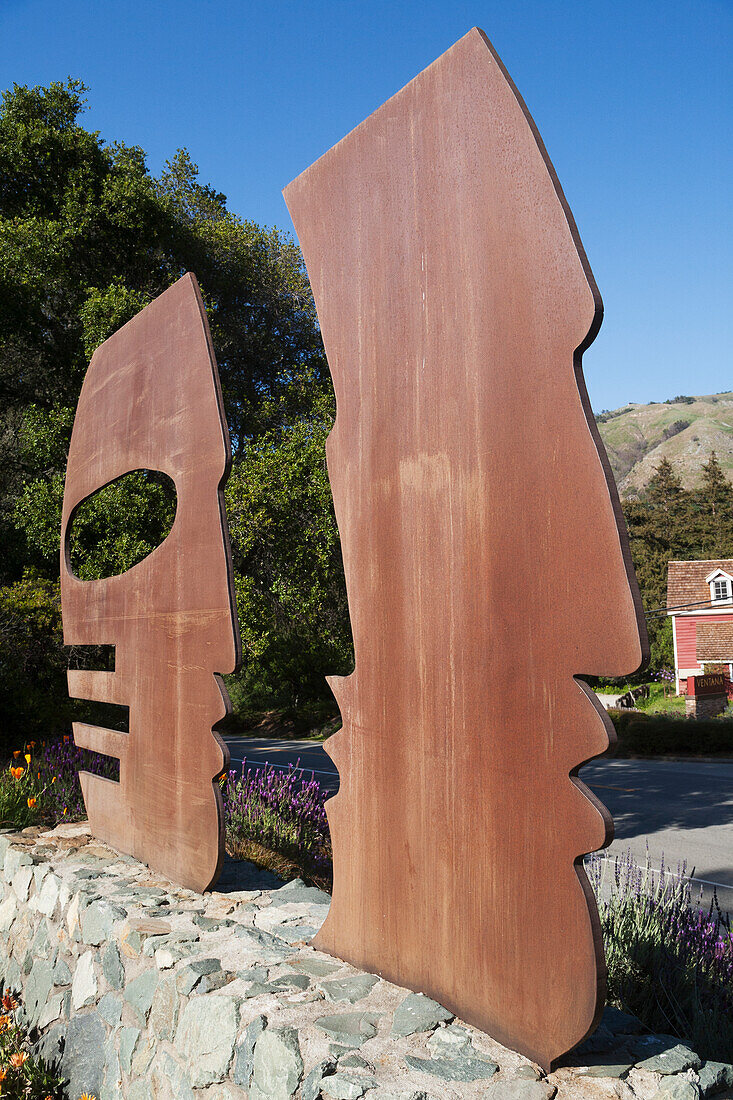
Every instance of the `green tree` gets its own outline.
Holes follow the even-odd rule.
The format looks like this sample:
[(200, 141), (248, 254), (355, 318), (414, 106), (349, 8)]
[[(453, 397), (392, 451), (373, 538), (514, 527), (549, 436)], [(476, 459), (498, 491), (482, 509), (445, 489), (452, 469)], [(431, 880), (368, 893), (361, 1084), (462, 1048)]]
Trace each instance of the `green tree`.
[[(198, 181), (198, 171), (185, 149), (175, 153), (158, 180), (150, 176), (142, 148), (106, 141), (80, 124), (87, 90), (79, 80), (44, 87), (12, 87), (0, 103), (0, 411), (0, 601), (15, 609), (4, 620), (5, 653), (25, 647), (45, 628), (50, 651), (63, 663), (57, 620), (37, 609), (55, 607), (58, 593), (58, 546), (63, 480), (73, 415), (88, 361), (96, 347), (189, 269), (196, 273), (207, 306), (236, 461), (228, 496), (233, 511), (240, 600), (250, 662), (241, 682), (263, 695), (325, 693), (322, 673), (340, 662), (348, 624), (339, 565), (324, 563), (325, 546), (336, 563), (338, 543), (326, 480), (305, 472), (309, 461), (318, 465), (312, 440), (324, 438), (332, 392), (310, 288), (297, 245), (284, 233), (241, 219), (227, 209), (225, 196)], [(121, 480), (92, 498), (75, 527), (79, 574), (96, 577), (127, 568), (165, 535), (172, 505), (156, 481), (139, 474)], [(279, 496), (272, 506), (271, 527), (285, 534), (296, 576), (289, 594), (284, 560), (273, 563), (266, 554), (282, 555), (277, 542), (267, 550), (267, 529), (253, 536), (240, 520), (269, 482)], [(67, 695), (55, 679), (49, 695), (61, 714)], [(299, 439), (305, 450), (289, 475), (276, 462), (294, 461)], [(35, 702), (24, 709), (20, 691), (12, 701), (29, 723)], [(308, 573), (311, 553), (318, 564)], [(305, 505), (316, 510), (306, 521)]]
[(701, 484), (695, 495), (696, 504), (701, 518), (701, 540), (704, 545), (706, 557), (715, 558), (725, 558), (733, 556), (733, 487), (726, 477), (713, 450), (710, 460), (702, 466), (702, 475)]
[(340, 545), (325, 462), (325, 442), (332, 420), (331, 403), (323, 399), (314, 415), (295, 424), (287, 433), (271, 433), (250, 444), (235, 467), (226, 489), (227, 509), (231, 530), (244, 661), (240, 685), (248, 701), (261, 706), (292, 706), (324, 695), (324, 674), (346, 674), (354, 665)]

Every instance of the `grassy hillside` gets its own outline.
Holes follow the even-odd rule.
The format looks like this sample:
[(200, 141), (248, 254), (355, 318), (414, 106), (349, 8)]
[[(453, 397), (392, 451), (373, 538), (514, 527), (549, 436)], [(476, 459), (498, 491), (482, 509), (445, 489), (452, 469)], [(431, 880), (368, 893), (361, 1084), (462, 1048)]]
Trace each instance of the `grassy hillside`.
[(603, 412), (597, 416), (600, 431), (622, 496), (632, 497), (645, 487), (663, 457), (672, 462), (687, 489), (697, 486), (702, 465), (714, 450), (727, 477), (733, 482), (733, 390), (713, 395), (677, 398), (669, 402), (646, 404), (631, 404), (610, 412)]

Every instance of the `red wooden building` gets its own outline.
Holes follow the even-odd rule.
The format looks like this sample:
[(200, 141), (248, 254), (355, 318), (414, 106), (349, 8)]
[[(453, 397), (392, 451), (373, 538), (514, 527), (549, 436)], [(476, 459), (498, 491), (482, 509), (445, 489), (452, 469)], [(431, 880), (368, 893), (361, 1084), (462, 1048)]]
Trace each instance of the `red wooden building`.
[(678, 694), (685, 692), (687, 676), (704, 674), (715, 666), (716, 671), (724, 671), (729, 680), (733, 680), (733, 559), (694, 561), (669, 561), (668, 567), (667, 612), (672, 619), (675, 662), (676, 688)]

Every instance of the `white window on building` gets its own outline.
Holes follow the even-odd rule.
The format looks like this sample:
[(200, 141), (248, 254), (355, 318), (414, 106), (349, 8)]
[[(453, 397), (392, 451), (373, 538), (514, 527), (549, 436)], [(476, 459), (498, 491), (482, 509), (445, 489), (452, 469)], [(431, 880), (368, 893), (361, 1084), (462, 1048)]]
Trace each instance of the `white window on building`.
[(722, 601), (730, 599), (730, 583), (726, 580), (721, 579), (713, 582), (713, 601)]
[(717, 570), (706, 578), (710, 588), (710, 596), (712, 604), (733, 604), (733, 577), (721, 570)]

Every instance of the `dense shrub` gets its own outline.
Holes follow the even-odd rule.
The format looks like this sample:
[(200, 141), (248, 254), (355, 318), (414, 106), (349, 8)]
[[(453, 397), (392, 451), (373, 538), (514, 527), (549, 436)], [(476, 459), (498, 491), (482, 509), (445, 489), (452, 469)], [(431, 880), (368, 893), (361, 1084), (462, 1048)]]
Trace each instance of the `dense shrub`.
[(59, 583), (26, 571), (22, 579), (13, 584), (0, 588), (0, 759), (5, 756), (17, 741), (27, 738), (38, 738), (67, 729), (71, 719), (72, 709), (66, 686), (67, 653), (63, 646), (61, 622)]
[(630, 710), (612, 710), (607, 711), (616, 729), (618, 741), (610, 754), (618, 757), (678, 755), (683, 756), (704, 756), (720, 754), (733, 754), (733, 721), (726, 717), (706, 719), (687, 718), (663, 715), (646, 714)]

